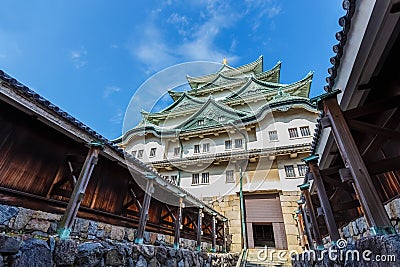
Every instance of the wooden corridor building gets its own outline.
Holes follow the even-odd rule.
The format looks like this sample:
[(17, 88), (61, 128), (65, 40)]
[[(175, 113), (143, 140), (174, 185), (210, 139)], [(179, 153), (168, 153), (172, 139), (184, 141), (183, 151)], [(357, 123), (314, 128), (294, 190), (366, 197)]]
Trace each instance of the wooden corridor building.
[(370, 235), (396, 234), (384, 205), (400, 197), (400, 70), (398, 66), (400, 59), (400, 1), (366, 1), (344, 1), (343, 5), (347, 12), (339, 21), (343, 29), (335, 35), (339, 43), (332, 48), (336, 54), (330, 61), (334, 65), (328, 70), (330, 75), (327, 79), (326, 93), (312, 100), (318, 104), (320, 116), (313, 140), (311, 156), (303, 160), (308, 164), (308, 171), (304, 183), (299, 187), (302, 191), (298, 213), (299, 223), (308, 242), (303, 242), (304, 246), (323, 248), (322, 238), (328, 235), (333, 243), (341, 238), (339, 229), (348, 225), (357, 218), (364, 216)]
[[(174, 246), (178, 248), (180, 237), (195, 240), (199, 249), (202, 241), (212, 243), (213, 249), (226, 249), (227, 219), (192, 195), (161, 177), (154, 169), (134, 158), (124, 154), (122, 150), (91, 129), (0, 70), (0, 204), (17, 206), (54, 213), (65, 214), (59, 226), (60, 235), (68, 236), (69, 230), (74, 221), (75, 216), (116, 225), (138, 229), (136, 239), (137, 244), (143, 242), (143, 230), (175, 236)], [(159, 200), (162, 195), (167, 196), (170, 201), (166, 203)]]

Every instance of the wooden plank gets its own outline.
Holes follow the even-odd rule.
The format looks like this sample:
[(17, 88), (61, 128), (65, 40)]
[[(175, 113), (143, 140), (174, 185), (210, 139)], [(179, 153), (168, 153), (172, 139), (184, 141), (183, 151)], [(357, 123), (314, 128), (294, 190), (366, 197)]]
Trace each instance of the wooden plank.
[(322, 208), (324, 212), (324, 217), (330, 237), (332, 242), (335, 242), (341, 238), (339, 234), (338, 228), (334, 219), (332, 210), (331, 205), (327, 196), (325, 187), (320, 173), (317, 160), (314, 160), (307, 163), (313, 176), (317, 189), (318, 195)]
[(311, 223), (311, 227), (314, 234), (315, 242), (316, 240), (317, 249), (322, 249), (323, 247), (322, 238), (319, 229), (318, 222), (315, 216), (315, 212), (311, 197), (308, 188), (304, 189), (302, 189), (302, 191), (306, 201), (306, 207), (308, 211), (310, 217)]
[[(48, 193), (46, 195), (47, 198), (50, 198), (52, 194), (52, 191), (56, 183), (58, 183), (63, 177), (65, 173), (64, 165), (62, 162), (59, 166), (59, 167), (56, 174), (50, 187), (47, 191)], [(69, 194), (68, 196), (70, 196)]]
[(64, 215), (61, 220), (59, 226), (60, 234), (60, 238), (68, 238), (69, 234), (79, 208), (86, 190), (91, 175), (94, 168), (97, 163), (98, 157), (100, 150), (100, 146), (95, 145), (91, 146), (80, 174), (77, 182), (76, 186), (75, 186)]
[(65, 197), (69, 199), (71, 196), (73, 191), (65, 189), (59, 188), (54, 188), (52, 191), (52, 195), (55, 196), (60, 196)]
[(226, 253), (227, 251), (227, 220), (224, 220), (223, 223), (222, 233), (223, 243), (223, 251), (221, 252)]
[(306, 235), (308, 242), (308, 249), (314, 249), (314, 244), (311, 232), (311, 225), (308, 219), (308, 217), (305, 211), (301, 205), (299, 207), (300, 212), (301, 212), (304, 223)]
[(376, 189), (373, 184), (370, 176), (363, 160), (359, 152), (350, 130), (337, 102), (336, 98), (323, 99), (323, 104), (325, 113), (330, 118), (335, 140), (343, 160), (353, 176), (355, 188), (368, 223), (373, 233), (384, 232), (390, 232), (394, 231), (388, 216), (378, 196)]
[(202, 208), (199, 208), (198, 213), (197, 228), (197, 240), (196, 247), (197, 251), (201, 251), (201, 246), (202, 228), (203, 212)]
[(333, 205), (333, 210), (334, 212), (338, 212), (340, 211), (352, 209), (360, 207), (360, 203), (358, 199), (353, 200), (342, 203), (335, 203), (334, 207)]
[(174, 227), (175, 227), (174, 240), (174, 248), (179, 248), (180, 238), (180, 232), (182, 224), (182, 219), (183, 201), (183, 197), (180, 197), (179, 202), (179, 208), (178, 206), (176, 217), (174, 217), (175, 222)]
[(213, 214), (212, 217), (212, 252), (216, 252), (216, 239), (217, 235), (216, 230), (216, 214)]
[[(360, 149), (362, 157), (366, 157), (367, 155), (371, 153), (375, 153), (376, 151), (381, 149), (383, 145), (387, 140), (387, 138), (385, 138), (379, 135), (375, 135), (369, 143)], [(398, 126), (400, 119), (400, 108), (397, 108), (390, 116), (382, 125), (382, 126), (387, 128), (394, 129)]]
[(142, 208), (142, 206), (140, 202), (139, 201), (137, 196), (132, 188), (132, 184), (128, 185), (130, 186), (129, 190), (129, 194), (131, 197), (133, 202), (140, 211)]
[(352, 109), (343, 112), (346, 119), (352, 119), (363, 116), (371, 114), (373, 114), (387, 110), (399, 107), (400, 99), (400, 95), (396, 96), (395, 96), (388, 99), (387, 98), (381, 101), (380, 101), (362, 106)]
[(371, 175), (374, 175), (391, 171), (399, 170), (400, 168), (400, 156), (396, 157), (390, 158), (387, 158), (373, 162), (369, 162), (367, 165), (368, 170)]
[(380, 135), (388, 138), (400, 140), (400, 132), (390, 129), (384, 127), (378, 126), (372, 124), (359, 121), (352, 119), (353, 120), (348, 120), (349, 127), (354, 130), (370, 134), (378, 134)]
[(147, 176), (147, 182), (145, 192), (145, 194), (142, 207), (140, 211), (140, 216), (139, 223), (137, 231), (137, 235), (135, 239), (135, 243), (138, 244), (143, 244), (143, 238), (146, 225), (146, 224), (148, 220), (148, 215), (151, 199), (154, 192), (154, 185), (153, 187), (155, 177), (151, 176)]

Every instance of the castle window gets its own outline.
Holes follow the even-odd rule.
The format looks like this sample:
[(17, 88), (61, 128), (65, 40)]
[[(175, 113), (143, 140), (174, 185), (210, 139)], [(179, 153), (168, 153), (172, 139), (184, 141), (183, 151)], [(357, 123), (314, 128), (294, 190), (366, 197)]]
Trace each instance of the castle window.
[(202, 184), (208, 184), (209, 182), (209, 173), (208, 172), (206, 173), (202, 173), (202, 182), (201, 180)]
[(269, 139), (270, 141), (274, 141), (278, 140), (278, 138), (277, 131), (275, 130), (273, 131), (269, 131)]
[(235, 139), (235, 148), (241, 148), (243, 146), (243, 142), (242, 139)]
[(225, 150), (228, 150), (232, 148), (232, 141), (230, 140), (225, 140)]
[(132, 152), (132, 156), (135, 157), (136, 157), (136, 155), (137, 151), (135, 150), (133, 151)]
[(143, 158), (143, 154), (144, 150), (138, 150), (137, 158)]
[(180, 154), (180, 147), (175, 147), (174, 150), (174, 156), (179, 156)]
[(286, 174), (286, 177), (295, 177), (294, 166), (292, 165), (286, 165), (288, 166), (284, 166)]
[(222, 122), (225, 121), (225, 117), (223, 116), (219, 116), (218, 118), (218, 122)]
[(299, 176), (300, 176), (304, 177), (306, 173), (307, 169), (306, 165), (302, 164), (301, 165), (297, 165), (298, 170), (299, 174)]
[(302, 136), (309, 136), (311, 135), (310, 130), (308, 126), (303, 126), (305, 127), (300, 127), (300, 131)]
[(192, 173), (192, 185), (196, 185), (199, 184), (199, 175), (198, 173), (194, 173), (193, 175)]
[(298, 132), (297, 128), (290, 128), (288, 129), (289, 135), (290, 138), (294, 138), (298, 137)]
[(234, 171), (232, 170), (227, 170), (226, 173), (226, 183), (233, 183), (235, 182), (234, 175)]
[(198, 145), (194, 145), (194, 153), (200, 153), (200, 145), (196, 144)]
[(197, 123), (199, 126), (204, 125), (204, 119), (200, 119), (202, 120), (198, 120)]
[(210, 148), (210, 143), (204, 143), (203, 146), (203, 152), (209, 152)]
[(151, 148), (149, 156), (151, 157), (155, 157), (156, 153), (156, 148)]

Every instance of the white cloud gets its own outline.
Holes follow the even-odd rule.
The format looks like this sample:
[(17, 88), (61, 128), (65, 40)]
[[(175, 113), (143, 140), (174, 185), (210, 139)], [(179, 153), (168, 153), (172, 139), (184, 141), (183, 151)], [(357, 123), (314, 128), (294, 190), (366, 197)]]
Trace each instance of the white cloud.
[(188, 33), (187, 27), (188, 25), (188, 20), (186, 16), (182, 16), (177, 13), (173, 13), (168, 17), (167, 22), (168, 23), (173, 24), (176, 28), (181, 36), (186, 36)]
[(124, 113), (123, 113), (122, 109), (118, 108), (116, 112), (109, 120), (110, 123), (113, 124), (113, 125), (122, 123)]
[(254, 15), (250, 16), (252, 23), (251, 30), (252, 28), (253, 33), (257, 31), (262, 24), (262, 23), (266, 21), (266, 17), (269, 21), (275, 17), (279, 15), (282, 11), (281, 6), (280, 6), (278, 1), (274, 0), (247, 0), (245, 1), (246, 5), (246, 12), (244, 12), (248, 15), (250, 13), (254, 13)]
[(79, 69), (87, 65), (88, 63), (87, 59), (86, 61), (87, 50), (82, 47), (82, 48), (78, 50), (74, 50), (70, 52), (70, 58), (76, 69)]
[(108, 86), (104, 89), (103, 94), (103, 98), (107, 98), (111, 96), (113, 94), (121, 91), (121, 88), (120, 88), (116, 86)]
[(201, 60), (221, 62), (224, 57), (228, 58), (229, 62), (233, 63), (239, 58), (231, 52), (235, 45), (221, 48), (216, 45), (216, 40), (220, 35), (223, 30), (231, 28), (239, 21), (243, 14), (232, 8), (232, 6), (224, 2), (212, 1), (202, 2), (203, 8), (199, 11), (200, 17), (197, 23), (189, 20), (187, 16), (177, 13), (170, 14), (164, 21), (175, 26), (181, 38), (177, 41), (171, 40), (170, 36), (167, 36), (158, 25), (160, 16), (155, 16), (153, 11), (147, 22), (143, 25), (140, 28), (142, 38), (139, 44), (135, 42), (130, 45), (132, 54), (144, 63), (148, 68), (147, 72), (154, 71), (184, 61)]
[(274, 6), (272, 7), (266, 10), (268, 10), (268, 18), (272, 18), (280, 14), (281, 12), (281, 8), (278, 6)]

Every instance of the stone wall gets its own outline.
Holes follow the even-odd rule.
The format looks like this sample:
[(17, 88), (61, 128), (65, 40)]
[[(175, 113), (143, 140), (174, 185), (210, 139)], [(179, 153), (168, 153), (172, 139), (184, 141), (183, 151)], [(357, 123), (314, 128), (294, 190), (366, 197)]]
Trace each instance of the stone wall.
[[(345, 239), (349, 243), (353, 242), (352, 241), (361, 239), (362, 237), (366, 237), (370, 235), (367, 223), (365, 217), (361, 216), (343, 227), (340, 228), (339, 231), (341, 238)], [(386, 212), (387, 212), (392, 223), (397, 233), (400, 234), (400, 197), (389, 202), (385, 206)], [(323, 238), (324, 245), (327, 247), (330, 245), (330, 240), (329, 236)]]
[(29, 235), (10, 235), (0, 234), (0, 267), (8, 266), (19, 267), (34, 267), (73, 266), (77, 267), (112, 266), (172, 266), (187, 267), (194, 266), (198, 267), (223, 266), (235, 266), (238, 258), (238, 254), (208, 254), (205, 252), (196, 252), (185, 249), (175, 249), (162, 245), (158, 246), (148, 245), (137, 245), (130, 242), (118, 242), (114, 240), (82, 242), (76, 239), (61, 240), (51, 236), (48, 238), (33, 238)]
[(215, 210), (223, 215), (228, 218), (229, 231), (227, 244), (229, 249), (233, 252), (237, 252), (241, 251), (242, 245), (241, 227), (240, 208), (240, 201), (239, 196), (235, 195), (227, 195), (220, 198), (216, 197), (209, 198), (205, 198), (202, 200), (210, 202)]
[(295, 212), (298, 208), (298, 204), (297, 201), (300, 197), (300, 191), (283, 191), (280, 195), (280, 199), (281, 203), (284, 222), (287, 239), (288, 246), (288, 250), (291, 251), (295, 250), (296, 251), (301, 252), (301, 247), (299, 244), (300, 240), (298, 227), (296, 222), (294, 218), (295, 216)]
[[(61, 219), (61, 215), (23, 208), (0, 204), (0, 231), (15, 234), (27, 234), (33, 237), (42, 238), (46, 238), (57, 235), (57, 227), (58, 223)], [(85, 219), (77, 218), (74, 223), (71, 233), (71, 238), (83, 241), (101, 241), (112, 240), (122, 242), (133, 242), (136, 234), (136, 229), (117, 226)], [(159, 244), (172, 245), (174, 240), (173, 236), (148, 232), (144, 232), (144, 244)], [(197, 241), (181, 238), (180, 243), (180, 247), (188, 249), (195, 250)], [(202, 242), (202, 249), (206, 251), (211, 251), (211, 243)]]

